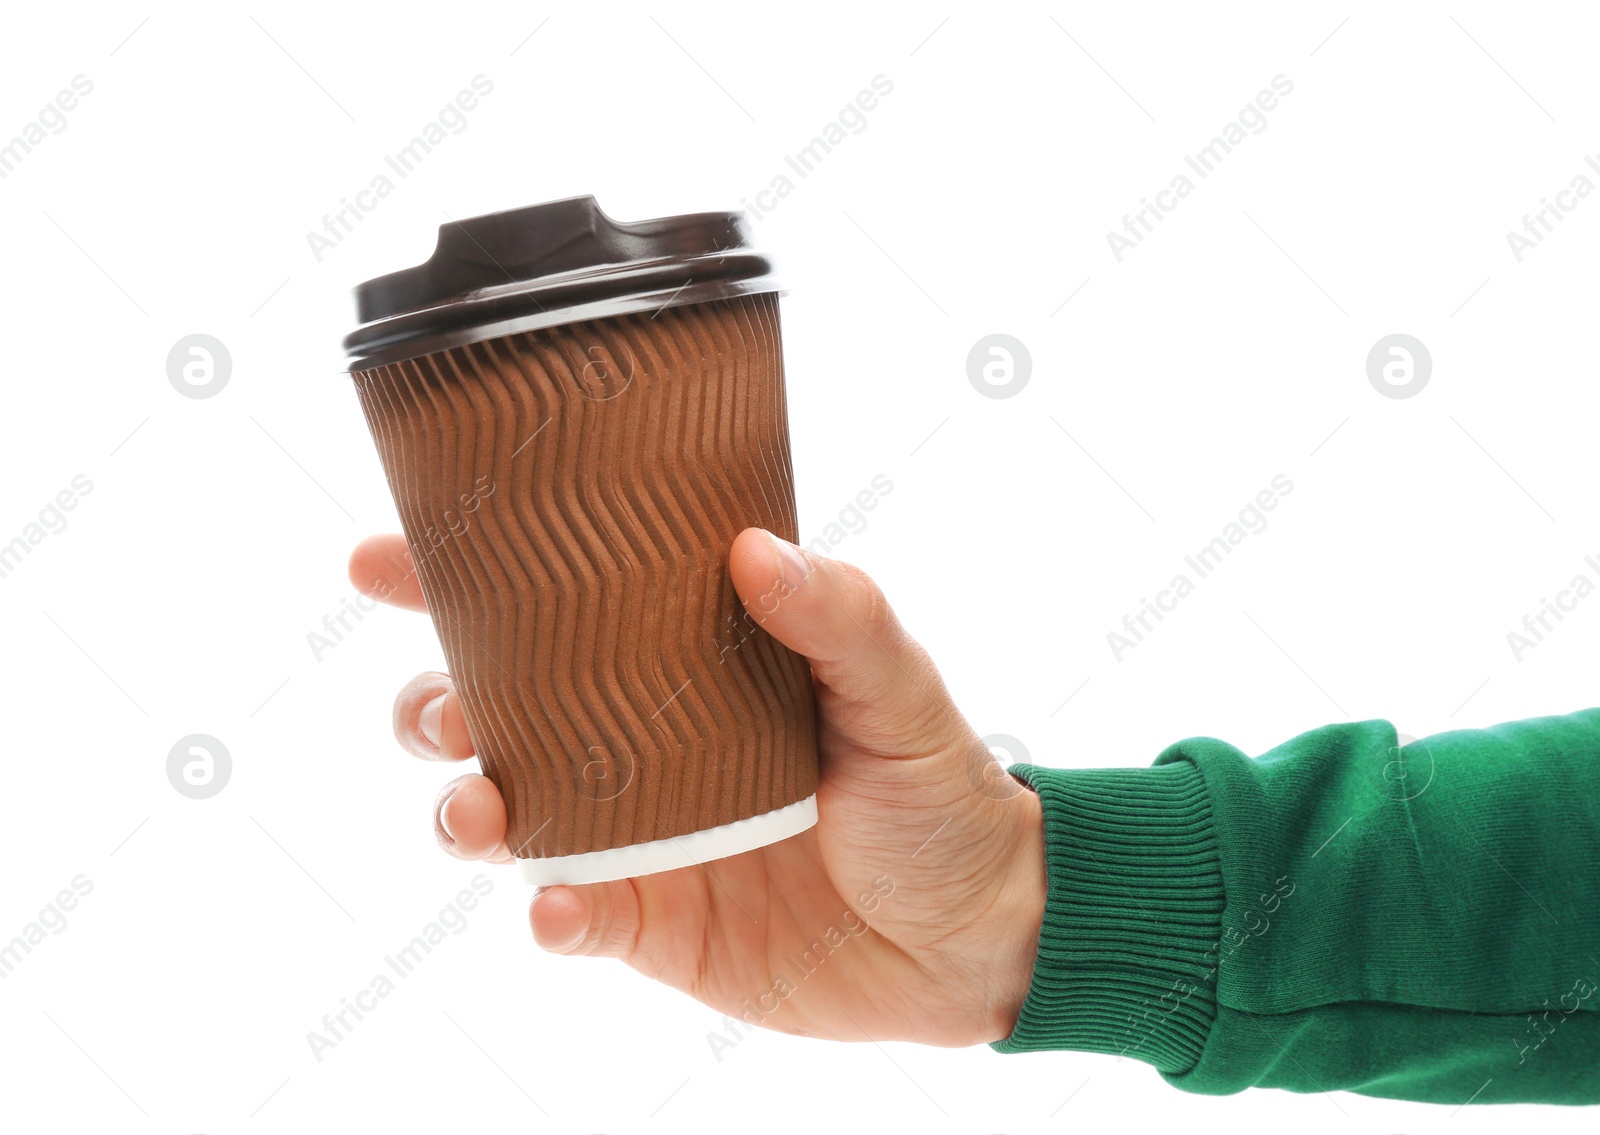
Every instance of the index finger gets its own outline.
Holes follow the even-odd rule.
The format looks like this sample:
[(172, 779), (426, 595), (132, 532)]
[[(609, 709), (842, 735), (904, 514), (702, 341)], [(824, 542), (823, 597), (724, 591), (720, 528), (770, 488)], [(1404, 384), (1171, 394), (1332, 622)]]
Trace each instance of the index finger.
[(360, 542), (353, 551), (347, 568), (350, 581), (362, 593), (392, 605), (415, 611), (427, 610), (412, 556), (403, 535), (395, 533), (370, 536)]

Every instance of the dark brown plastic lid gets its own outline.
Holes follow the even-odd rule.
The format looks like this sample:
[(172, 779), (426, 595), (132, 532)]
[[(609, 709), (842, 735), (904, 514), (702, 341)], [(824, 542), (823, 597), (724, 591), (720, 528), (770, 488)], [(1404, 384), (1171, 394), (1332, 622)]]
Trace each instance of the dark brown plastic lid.
[(749, 221), (743, 212), (698, 213), (624, 223), (606, 216), (592, 196), (580, 196), (441, 224), (434, 253), (422, 264), (363, 282), (354, 289), (359, 327), (342, 341), (351, 372), (505, 335), (560, 324), (780, 289), (770, 257), (753, 248)]

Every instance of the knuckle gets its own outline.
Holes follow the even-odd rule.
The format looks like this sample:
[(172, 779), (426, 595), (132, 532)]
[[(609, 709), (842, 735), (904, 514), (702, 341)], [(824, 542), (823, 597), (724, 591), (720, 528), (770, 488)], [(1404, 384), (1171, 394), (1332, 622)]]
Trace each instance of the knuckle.
[(862, 630), (887, 648), (892, 640), (896, 646), (903, 634), (898, 621), (881, 587), (861, 569), (849, 564), (840, 564), (848, 579), (848, 591), (847, 612)]
[(632, 952), (635, 944), (637, 923), (625, 906), (617, 903), (609, 885), (598, 885), (593, 888), (590, 924), (580, 943), (570, 952), (587, 956), (626, 959)]

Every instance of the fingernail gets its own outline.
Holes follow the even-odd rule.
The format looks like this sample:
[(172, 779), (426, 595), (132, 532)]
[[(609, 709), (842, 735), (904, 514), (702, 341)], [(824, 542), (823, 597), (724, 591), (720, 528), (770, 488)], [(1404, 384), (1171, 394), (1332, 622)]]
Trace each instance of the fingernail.
[(442, 727), (442, 709), (446, 694), (441, 694), (422, 706), (419, 718), (419, 728), (424, 737), (437, 748), (441, 745)]
[(768, 532), (769, 538), (777, 554), (781, 567), (784, 582), (792, 587), (796, 586), (809, 576), (813, 568), (802, 550), (793, 544)]
[(450, 806), (454, 798), (454, 792), (440, 805), (439, 818), (440, 826), (448, 838), (454, 843), (456, 839), (450, 821)]

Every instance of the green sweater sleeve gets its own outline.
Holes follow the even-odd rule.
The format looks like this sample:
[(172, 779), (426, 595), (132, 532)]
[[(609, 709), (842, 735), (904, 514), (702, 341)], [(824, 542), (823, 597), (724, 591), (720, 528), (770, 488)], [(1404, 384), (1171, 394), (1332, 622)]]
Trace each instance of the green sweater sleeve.
[(1446, 732), (1401, 745), (1392, 724), (1379, 720), (1330, 725), (1304, 733), (1253, 759), (1223, 741), (1201, 737), (1175, 743), (1144, 768), (1060, 770), (1019, 763), (1010, 771), (1039, 794), (1045, 818), (1048, 895), (1032, 984), (1012, 1035), (991, 1046), (1004, 1053), (1068, 1048), (1143, 1060), (1179, 1089), (1221, 1095), (1256, 1086), (1307, 1092), (1338, 1090), (1434, 1103), (1600, 1103), (1600, 708), (1476, 729)]

